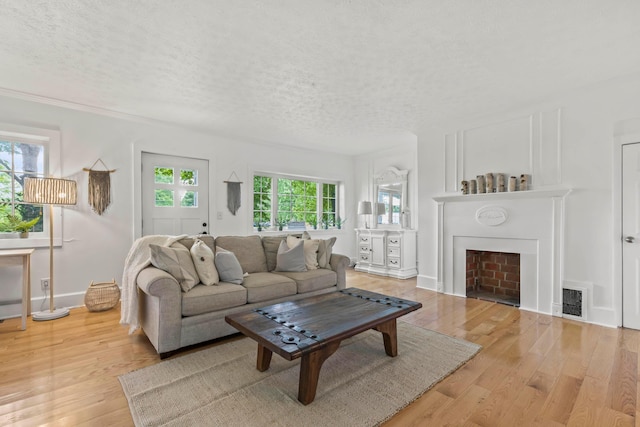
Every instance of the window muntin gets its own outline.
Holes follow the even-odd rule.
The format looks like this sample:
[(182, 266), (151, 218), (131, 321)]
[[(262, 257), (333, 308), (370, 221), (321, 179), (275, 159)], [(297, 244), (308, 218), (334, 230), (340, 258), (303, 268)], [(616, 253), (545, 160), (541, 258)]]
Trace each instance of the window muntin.
[(316, 228), (321, 225), (325, 228), (336, 226), (338, 197), (337, 190), (338, 184), (334, 183), (311, 180), (307, 178), (261, 174), (255, 174), (254, 178), (253, 199), (253, 226), (259, 230), (272, 227)]
[[(42, 147), (36, 162), (36, 172), (33, 176), (61, 176), (62, 172), (60, 158), (60, 132), (56, 130), (17, 125), (12, 123), (0, 123), (0, 141), (36, 145)], [(20, 238), (0, 239), (0, 249), (30, 248), (49, 247), (50, 243), (49, 232), (49, 223), (53, 220), (53, 244), (59, 247), (62, 243), (62, 207), (53, 207), (53, 218), (49, 218), (50, 209), (42, 209), (38, 204), (34, 207), (41, 215), (41, 224), (36, 224), (39, 230), (41, 225), (43, 229), (40, 233), (32, 229), (27, 238)], [(29, 167), (29, 161), (25, 161), (24, 156), (19, 153), (17, 162), (13, 160), (25, 174), (30, 174), (33, 167)], [(0, 155), (5, 160), (11, 157), (9, 150), (4, 150)], [(5, 172), (5, 178), (8, 176), (12, 178), (12, 185), (15, 189), (13, 182), (13, 173)], [(22, 194), (19, 190), (19, 200), (13, 204), (22, 201)], [(3, 170), (7, 171), (6, 162)], [(0, 212), (0, 220), (3, 216)]]
[(335, 224), (338, 217), (337, 212), (337, 202), (336, 204), (337, 196), (337, 184), (331, 184), (325, 183), (321, 185), (323, 189), (322, 196), (322, 219), (325, 224)]
[[(176, 172), (173, 167), (154, 166), (154, 182), (157, 186), (155, 189), (155, 207), (167, 207), (198, 208), (198, 192), (192, 189), (183, 189), (183, 187), (198, 187), (198, 171), (193, 169), (179, 169), (179, 181), (176, 183)], [(176, 194), (179, 196), (176, 201)]]
[(38, 218), (40, 219), (30, 231), (36, 233), (44, 231), (44, 225), (42, 207), (38, 205), (23, 203), (23, 190), (24, 180), (28, 177), (43, 177), (45, 173), (45, 159), (46, 147), (43, 143), (27, 142), (12, 138), (0, 137), (0, 231), (13, 231), (9, 225), (11, 215), (16, 220), (28, 221)]
[(278, 202), (277, 213), (278, 223), (302, 222), (308, 224), (317, 223), (317, 182), (291, 179), (279, 178), (277, 181), (277, 198)]
[(271, 211), (272, 189), (272, 178), (265, 176), (254, 176), (253, 203), (253, 226), (260, 229), (268, 227), (271, 225)]

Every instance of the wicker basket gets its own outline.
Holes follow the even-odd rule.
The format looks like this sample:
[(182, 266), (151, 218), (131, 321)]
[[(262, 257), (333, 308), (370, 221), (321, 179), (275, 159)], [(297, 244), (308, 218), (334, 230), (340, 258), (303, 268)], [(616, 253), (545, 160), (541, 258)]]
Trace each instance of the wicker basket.
[(87, 308), (90, 312), (98, 312), (108, 310), (114, 307), (120, 299), (120, 289), (113, 278), (111, 282), (105, 282), (95, 283), (92, 281), (85, 295), (84, 301)]

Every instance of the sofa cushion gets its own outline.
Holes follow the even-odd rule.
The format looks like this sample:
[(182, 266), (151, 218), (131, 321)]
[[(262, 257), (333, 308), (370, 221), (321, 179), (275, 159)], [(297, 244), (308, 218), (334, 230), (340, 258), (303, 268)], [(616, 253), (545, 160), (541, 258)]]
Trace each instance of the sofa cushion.
[(303, 239), (290, 235), (287, 238), (287, 244), (290, 248), (302, 240), (304, 247), (304, 256), (306, 268), (308, 270), (313, 270), (319, 268), (318, 261), (318, 254), (319, 240), (315, 239)]
[(243, 285), (247, 290), (247, 303), (253, 303), (267, 301), (296, 294), (297, 290), (296, 282), (289, 278), (278, 274), (265, 272), (249, 274), (244, 280)]
[(186, 317), (239, 306), (246, 304), (247, 298), (247, 290), (242, 285), (238, 285), (222, 282), (215, 286), (196, 285), (189, 293), (183, 294), (182, 303), (182, 315)]
[(224, 249), (225, 248), (218, 247), (215, 256), (215, 264), (219, 277), (220, 281), (227, 282), (239, 285), (243, 283), (243, 270), (236, 256), (231, 252)]
[(267, 266), (265, 254), (260, 236), (222, 236), (215, 239), (216, 248), (220, 246), (235, 254), (244, 272), (251, 273), (267, 271)]
[(196, 239), (203, 241), (212, 251), (215, 251), (215, 244), (214, 237), (210, 235), (201, 235), (186, 237), (179, 240), (178, 242), (184, 246), (188, 249), (192, 249), (191, 248)]
[(219, 276), (214, 261), (214, 254), (211, 248), (201, 240), (197, 238), (191, 247), (190, 251), (194, 265), (201, 283), (208, 286), (216, 284), (219, 280)]
[(331, 270), (325, 269), (317, 269), (304, 272), (274, 272), (274, 274), (281, 275), (294, 280), (297, 286), (297, 293), (303, 293), (310, 292), (331, 287), (337, 285), (337, 273)]
[(294, 246), (288, 246), (287, 242), (283, 240), (280, 244), (278, 251), (276, 267), (275, 271), (296, 272), (301, 272), (307, 270), (305, 262), (304, 247), (302, 240), (296, 242)]
[(187, 292), (200, 282), (189, 250), (180, 244), (176, 244), (175, 247), (169, 247), (149, 244), (150, 254), (150, 261), (153, 266), (170, 274), (179, 282), (183, 292)]

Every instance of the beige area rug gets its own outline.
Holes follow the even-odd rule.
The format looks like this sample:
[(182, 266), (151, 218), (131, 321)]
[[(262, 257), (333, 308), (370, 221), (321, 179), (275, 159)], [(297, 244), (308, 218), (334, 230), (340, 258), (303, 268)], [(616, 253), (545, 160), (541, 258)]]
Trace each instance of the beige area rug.
[(260, 372), (255, 368), (257, 344), (248, 337), (167, 361), (129, 373), (119, 377), (136, 426), (374, 426), (387, 420), (470, 359), (480, 350), (481, 346), (398, 321), (398, 356), (393, 358), (386, 356), (381, 333), (370, 330), (342, 342), (340, 347), (322, 366), (315, 400), (306, 406), (297, 401), (299, 366), (300, 359), (289, 362), (274, 353), (269, 371)]

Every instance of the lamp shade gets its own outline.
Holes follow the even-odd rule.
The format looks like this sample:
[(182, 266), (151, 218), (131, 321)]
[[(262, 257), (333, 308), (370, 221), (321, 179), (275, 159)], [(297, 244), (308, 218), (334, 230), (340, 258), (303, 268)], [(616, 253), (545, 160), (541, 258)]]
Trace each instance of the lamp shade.
[(383, 203), (377, 203), (377, 214), (378, 216), (387, 214), (386, 213), (386, 205)]
[(24, 192), (23, 201), (30, 203), (56, 205), (75, 205), (77, 202), (77, 188), (76, 181), (57, 178), (26, 178), (24, 184)]
[(371, 202), (367, 201), (360, 201), (358, 205), (358, 209), (357, 214), (362, 215), (372, 214), (372, 206)]

